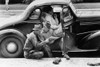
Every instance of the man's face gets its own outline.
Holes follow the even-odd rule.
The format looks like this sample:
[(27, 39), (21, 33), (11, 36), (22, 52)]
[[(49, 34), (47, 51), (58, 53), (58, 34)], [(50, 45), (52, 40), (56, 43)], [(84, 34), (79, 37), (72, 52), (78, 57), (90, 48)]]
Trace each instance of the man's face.
[(53, 16), (53, 10), (52, 10), (49, 12), (51, 16), (52, 14)]
[(46, 22), (43, 23), (44, 31), (49, 31), (49, 30), (51, 27), (50, 23)]

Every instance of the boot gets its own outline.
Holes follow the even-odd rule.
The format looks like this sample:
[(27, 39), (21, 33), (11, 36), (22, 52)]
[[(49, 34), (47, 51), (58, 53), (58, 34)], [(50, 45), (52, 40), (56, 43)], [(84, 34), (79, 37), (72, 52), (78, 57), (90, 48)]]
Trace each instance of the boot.
[(61, 58), (56, 58), (53, 62), (53, 64), (59, 64), (61, 62)]
[(64, 58), (65, 56), (66, 60), (70, 60), (70, 56), (69, 58), (68, 54), (64, 54)]
[(31, 58), (36, 59), (41, 59), (44, 55), (45, 54), (41, 51), (35, 51), (37, 52), (32, 52), (30, 55)]

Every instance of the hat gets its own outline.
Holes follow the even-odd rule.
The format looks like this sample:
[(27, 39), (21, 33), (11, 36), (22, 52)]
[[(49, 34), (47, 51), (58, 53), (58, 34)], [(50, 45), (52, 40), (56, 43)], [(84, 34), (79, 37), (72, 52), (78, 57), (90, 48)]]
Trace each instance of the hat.
[(41, 30), (42, 28), (41, 24), (38, 24), (34, 25), (33, 31), (34, 30)]

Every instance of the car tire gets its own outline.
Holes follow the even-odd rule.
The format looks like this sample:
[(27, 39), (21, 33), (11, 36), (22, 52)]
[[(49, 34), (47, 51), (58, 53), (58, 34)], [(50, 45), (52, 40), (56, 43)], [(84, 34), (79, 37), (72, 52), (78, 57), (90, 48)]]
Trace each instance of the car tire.
[(5, 37), (4, 35), (0, 45), (0, 55), (1, 53), (2, 57), (9, 58), (14, 58), (22, 56), (23, 52), (23, 48), (24, 42), (23, 38), (17, 35), (6, 35)]

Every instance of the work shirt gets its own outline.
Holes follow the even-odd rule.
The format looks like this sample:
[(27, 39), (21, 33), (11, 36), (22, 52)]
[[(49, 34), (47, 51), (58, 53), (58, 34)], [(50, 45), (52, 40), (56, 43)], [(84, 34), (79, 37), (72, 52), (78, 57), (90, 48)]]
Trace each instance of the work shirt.
[[(62, 37), (63, 34), (62, 34), (62, 27), (61, 24), (58, 25), (58, 22), (56, 22), (56, 20), (53, 19), (53, 17), (50, 14), (46, 14), (45, 20), (46, 19), (46, 21), (49, 21), (50, 24), (51, 24), (52, 27), (54, 26), (58, 27), (56, 29), (53, 29), (51, 28), (48, 32), (43, 32), (43, 29), (41, 29), (41, 32), (39, 34), (37, 34), (38, 38), (36, 37), (36, 35), (34, 34), (34, 32), (30, 33), (26, 41), (26, 43), (25, 43), (25, 48), (27, 48), (27, 49), (32, 49), (32, 47), (33, 45), (36, 46), (36, 44), (39, 42), (38, 39), (42, 42), (45, 41), (45, 40), (48, 41), (48, 43), (51, 43), (49, 42), (49, 39), (52, 40), (52, 44), (57, 39), (59, 38)], [(32, 44), (30, 46), (27, 44), (30, 40)], [(52, 36), (52, 37), (51, 36)], [(50, 37), (51, 37), (51, 38)], [(47, 39), (47, 40), (46, 39)], [(28, 45), (28, 46), (27, 46)]]
[(46, 14), (45, 19), (47, 21), (51, 24), (51, 28), (53, 29), (57, 29), (59, 24), (58, 23), (57, 17), (56, 16), (54, 20), (53, 16), (47, 13), (44, 14)]
[[(53, 35), (53, 30), (49, 30), (48, 32), (43, 32), (43, 28), (40, 33), (36, 34), (34, 34), (34, 31), (29, 34), (28, 34), (25, 44), (24, 49), (26, 49), (31, 50), (32, 48), (37, 46), (37, 43), (44, 41), (48, 38)], [(37, 37), (38, 37), (38, 38), (37, 39)]]
[(47, 13), (46, 12), (46, 16), (45, 19), (50, 22), (51, 25), (58, 25), (58, 22), (55, 20), (54, 19), (52, 16), (53, 15), (51, 15)]
[(62, 27), (61, 23), (59, 24), (58, 25), (58, 20), (56, 16), (55, 19), (51, 16), (53, 15), (51, 15), (47, 13), (46, 12), (45, 20), (48, 21), (51, 25), (51, 29), (53, 29), (54, 33), (53, 31), (54, 35), (55, 36), (59, 37), (58, 35), (60, 32), (60, 35), (63, 31), (62, 32)]
[(42, 29), (41, 34), (41, 36), (45, 38), (43, 39), (46, 39), (53, 35), (53, 30), (51, 28), (48, 32), (44, 32)]

